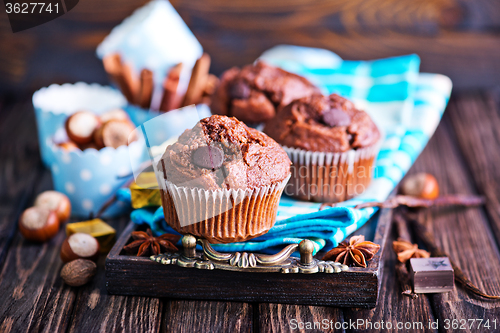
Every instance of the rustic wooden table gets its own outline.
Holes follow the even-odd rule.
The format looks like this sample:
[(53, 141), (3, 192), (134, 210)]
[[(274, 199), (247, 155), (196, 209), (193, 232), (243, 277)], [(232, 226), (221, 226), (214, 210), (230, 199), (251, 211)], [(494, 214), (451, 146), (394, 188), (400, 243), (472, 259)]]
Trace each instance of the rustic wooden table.
[[(378, 306), (373, 309), (357, 309), (291, 305), (179, 300), (108, 295), (105, 286), (104, 257), (100, 259), (98, 274), (90, 284), (79, 288), (67, 287), (58, 276), (62, 265), (58, 251), (65, 236), (63, 229), (51, 242), (40, 245), (29, 243), (17, 232), (17, 220), (23, 209), (30, 205), (36, 193), (51, 188), (50, 172), (43, 168), (40, 161), (32, 106), (27, 98), (25, 102), (0, 104), (0, 332), (18, 331), (131, 331), (135, 332), (158, 331), (179, 331), (186, 332), (209, 331), (289, 331), (308, 322), (332, 323), (333, 328), (324, 331), (335, 331), (335, 324), (345, 323), (342, 331), (370, 331), (349, 324), (360, 319), (371, 321), (375, 331), (387, 331), (376, 327), (382, 323), (410, 325), (420, 322), (424, 323), (426, 331), (434, 331), (428, 328), (428, 322), (439, 320), (439, 331), (446, 331), (446, 320), (477, 319), (489, 320), (490, 327), (480, 330), (487, 332), (500, 332), (500, 302), (485, 301), (471, 296), (458, 286), (451, 293), (423, 295), (413, 300), (401, 295), (394, 271), (395, 255), (391, 250), (386, 252), (386, 263)], [(433, 211), (434, 219), (433, 231), (438, 243), (463, 270), (476, 285), (491, 294), (500, 294), (500, 167), (500, 109), (499, 90), (472, 94), (460, 94), (454, 96), (436, 133), (410, 172), (425, 171), (434, 174), (440, 183), (442, 193), (482, 194), (487, 197), (487, 205), (483, 208), (463, 210), (437, 209)], [(129, 220), (126, 217), (110, 222), (120, 233)], [(470, 321), (463, 332), (477, 330), (468, 328)]]

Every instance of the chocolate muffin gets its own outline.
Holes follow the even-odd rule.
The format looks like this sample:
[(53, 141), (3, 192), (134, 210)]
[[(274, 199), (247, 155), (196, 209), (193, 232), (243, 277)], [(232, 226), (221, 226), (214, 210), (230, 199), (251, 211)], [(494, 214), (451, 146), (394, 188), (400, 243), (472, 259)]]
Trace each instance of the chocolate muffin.
[(280, 111), (277, 116), (266, 124), (264, 132), (283, 146), (293, 163), (292, 170), (292, 176), (286, 190), (286, 194), (305, 200), (310, 200), (322, 202), (334, 202), (343, 201), (362, 193), (370, 183), (372, 177), (374, 160), (378, 152), (381, 135), (377, 127), (368, 114), (356, 108), (352, 102), (336, 94), (326, 96), (315, 94), (294, 101)]
[(245, 66), (241, 69), (234, 67), (223, 73), (220, 84), (217, 89), (212, 99), (212, 113), (224, 115), (233, 116), (246, 123), (253, 124), (264, 122), (274, 117), (277, 112), (294, 100), (303, 97), (308, 96), (314, 93), (320, 93), (319, 89), (303, 77), (293, 74), (276, 67), (271, 66), (261, 61)]
[(263, 133), (248, 127), (237, 119), (224, 116), (215, 115), (201, 120), (195, 127), (184, 132), (175, 144), (168, 146), (157, 167), (165, 181), (161, 189), (165, 218), (168, 224), (181, 233), (188, 233), (208, 239), (212, 243), (241, 241), (264, 234), (274, 225), (280, 196), (290, 176), (290, 161), (285, 151), (273, 140)]

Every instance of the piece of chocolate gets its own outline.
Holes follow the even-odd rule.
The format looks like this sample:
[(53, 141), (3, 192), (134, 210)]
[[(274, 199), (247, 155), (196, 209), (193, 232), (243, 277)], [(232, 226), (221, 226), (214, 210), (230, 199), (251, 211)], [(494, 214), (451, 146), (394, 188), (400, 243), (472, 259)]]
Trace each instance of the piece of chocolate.
[(223, 151), (219, 148), (214, 146), (202, 146), (195, 150), (192, 157), (194, 164), (202, 168), (211, 169), (213, 170), (218, 169), (221, 167), (224, 161), (224, 155)]
[(439, 293), (452, 291), (454, 288), (454, 272), (448, 257), (432, 257), (430, 258), (410, 258), (411, 272), (411, 276), (414, 287), (414, 293)]
[(230, 97), (234, 99), (246, 99), (250, 96), (251, 88), (246, 83), (241, 80), (236, 81), (238, 82), (233, 83), (233, 84), (230, 88)]
[(157, 206), (161, 206), (161, 196), (160, 192), (154, 172), (146, 172), (141, 173), (134, 182), (130, 185), (131, 197), (131, 204), (134, 209), (137, 209), (145, 207)]
[(326, 110), (322, 113), (322, 121), (327, 125), (331, 127), (342, 126), (346, 126), (350, 125), (351, 121), (350, 117), (344, 112), (341, 110), (334, 108)]

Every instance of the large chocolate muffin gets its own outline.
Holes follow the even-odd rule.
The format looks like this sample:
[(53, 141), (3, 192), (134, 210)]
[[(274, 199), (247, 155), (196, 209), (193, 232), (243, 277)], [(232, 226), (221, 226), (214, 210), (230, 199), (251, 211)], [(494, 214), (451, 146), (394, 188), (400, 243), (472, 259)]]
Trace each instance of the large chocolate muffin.
[(303, 200), (309, 200), (323, 202), (337, 202), (346, 200), (362, 193), (370, 183), (372, 177), (374, 161), (378, 152), (381, 135), (375, 124), (367, 113), (356, 108), (352, 102), (336, 94), (330, 96), (312, 95), (294, 101), (280, 111), (277, 116), (266, 124), (264, 132), (283, 146), (293, 163), (292, 170), (292, 175), (285, 193)]
[(380, 133), (373, 121), (366, 112), (356, 109), (352, 102), (336, 94), (330, 96), (314, 95), (297, 100), (287, 106), (265, 125), (264, 132), (283, 146), (321, 152), (344, 152), (350, 149), (356, 149), (369, 146), (377, 142), (380, 137)]
[(237, 119), (224, 116), (214, 115), (200, 121), (194, 128), (185, 131), (175, 144), (168, 146), (158, 165), (166, 184), (162, 188), (162, 203), (167, 223), (180, 233), (188, 233), (205, 238), (214, 243), (242, 241), (262, 234), (268, 231), (275, 222), (279, 200), (290, 174), (290, 161), (285, 151), (273, 140), (263, 133), (248, 127)]
[(315, 93), (319, 93), (319, 89), (303, 77), (293, 74), (276, 67), (271, 66), (263, 62), (259, 62), (245, 66), (241, 69), (234, 67), (224, 72), (221, 78), (221, 82), (212, 99), (211, 109), (214, 114), (233, 116), (247, 123), (257, 123), (264, 122), (274, 117), (277, 112), (294, 100)]
[(164, 163), (166, 172), (167, 180), (179, 186), (185, 183), (192, 187), (197, 187), (208, 190), (227, 189), (252, 189), (264, 186), (272, 185), (285, 179), (290, 173), (290, 162), (284, 150), (272, 139), (263, 133), (248, 127), (237, 119), (224, 116), (214, 115), (200, 121), (193, 129), (187, 130), (181, 135), (176, 143), (167, 147), (160, 163)]

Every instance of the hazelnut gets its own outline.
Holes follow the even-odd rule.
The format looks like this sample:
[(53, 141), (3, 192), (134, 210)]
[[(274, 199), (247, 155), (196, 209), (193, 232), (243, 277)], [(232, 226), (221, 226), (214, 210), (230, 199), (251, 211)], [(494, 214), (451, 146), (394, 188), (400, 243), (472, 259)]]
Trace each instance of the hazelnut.
[(99, 117), (102, 123), (106, 123), (108, 121), (112, 120), (116, 120), (129, 121), (130, 119), (128, 115), (124, 110), (120, 109), (114, 109), (101, 114), (100, 117)]
[(61, 247), (60, 256), (63, 262), (69, 262), (78, 259), (86, 259), (94, 261), (98, 260), (99, 252), (99, 244), (97, 240), (90, 235), (82, 233), (75, 233), (66, 238)]
[(38, 195), (35, 201), (34, 206), (39, 207), (43, 207), (55, 212), (58, 218), (60, 223), (66, 222), (69, 218), (71, 214), (71, 204), (69, 198), (65, 194), (55, 191), (45, 191)]
[(93, 137), (92, 136), (95, 129), (100, 126), (100, 121), (98, 117), (92, 113), (87, 111), (78, 111), (66, 119), (65, 127), (68, 137), (76, 143), (79, 144), (83, 144), (90, 143)]
[(402, 194), (430, 200), (437, 198), (439, 195), (439, 187), (436, 179), (433, 175), (426, 173), (419, 173), (407, 177), (403, 182), (401, 188), (401, 192)]
[(98, 150), (104, 148), (103, 135), (103, 131), (104, 125), (97, 128), (96, 129), (93, 134), (93, 142)]
[(24, 211), (19, 220), (19, 229), (21, 233), (27, 240), (39, 242), (44, 242), (54, 237), (58, 233), (60, 224), (59, 220), (55, 212), (43, 207), (30, 207)]
[(110, 120), (103, 125), (100, 130), (96, 132), (98, 137), (94, 136), (96, 143), (100, 143), (102, 142), (103, 146), (108, 147), (118, 148), (119, 146), (126, 145), (130, 142), (135, 140), (135, 137), (129, 137), (135, 129), (133, 125), (130, 121), (116, 120)]
[(95, 263), (89, 260), (83, 259), (78, 259), (65, 264), (62, 269), (60, 274), (65, 283), (71, 286), (81, 286), (89, 282), (93, 277), (96, 273), (97, 267)]
[(93, 142), (89, 142), (91, 143), (79, 144), (79, 148), (83, 151), (85, 151), (87, 149), (93, 149), (97, 150), (101, 149)]
[(75, 143), (71, 141), (66, 141), (68, 142), (63, 142), (58, 144), (58, 146), (64, 150), (69, 151), (71, 151), (80, 150), (80, 149)]

